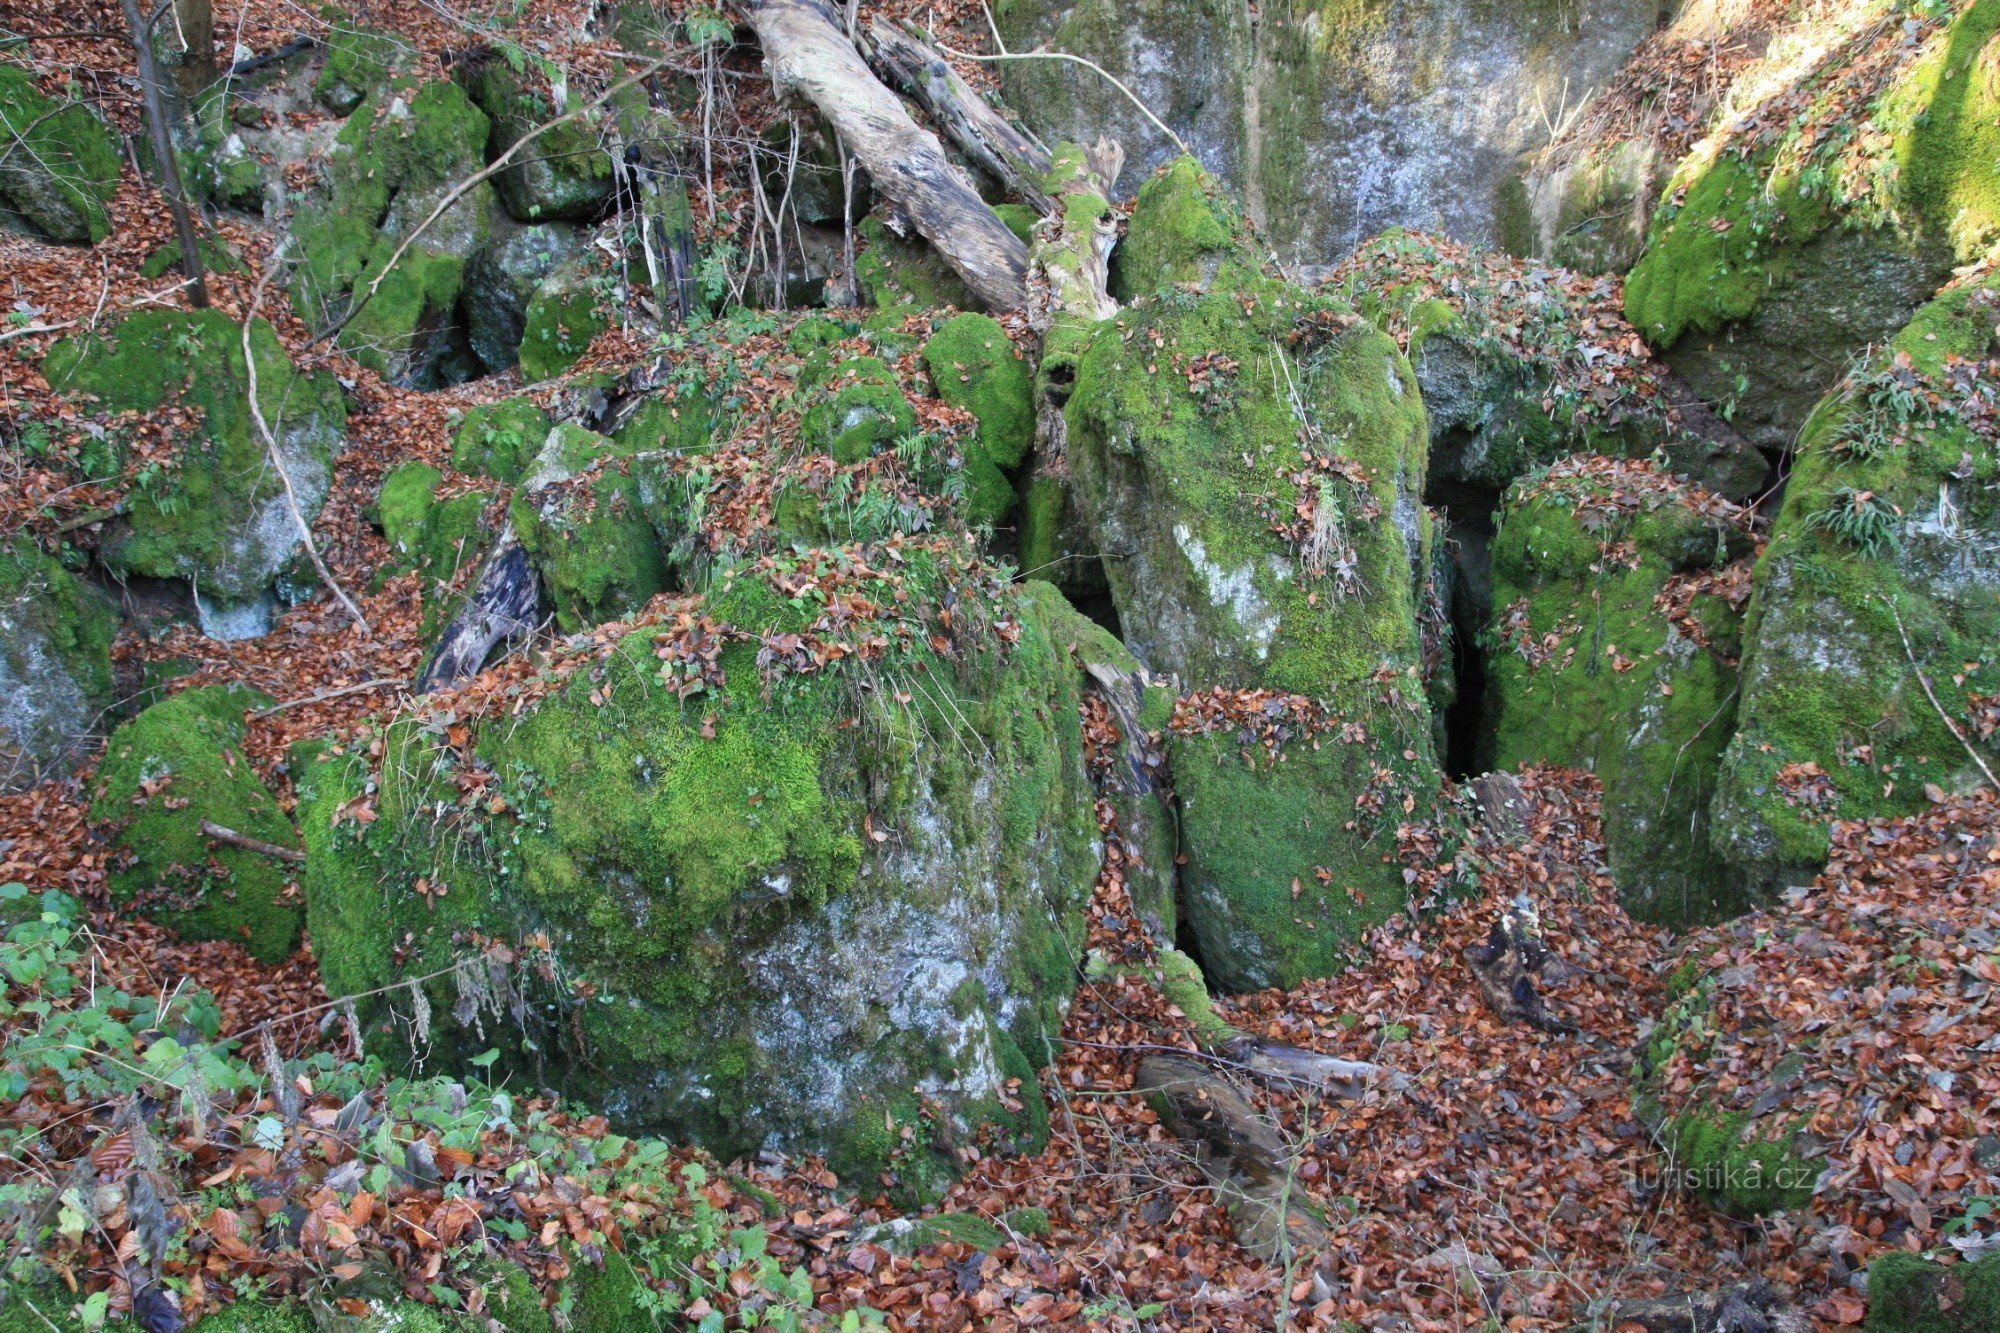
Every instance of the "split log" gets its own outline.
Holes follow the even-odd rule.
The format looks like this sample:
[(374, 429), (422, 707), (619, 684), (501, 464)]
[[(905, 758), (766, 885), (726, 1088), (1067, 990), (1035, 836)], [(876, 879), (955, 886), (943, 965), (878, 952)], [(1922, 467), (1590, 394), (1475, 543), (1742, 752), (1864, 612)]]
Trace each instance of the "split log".
[(1275, 1128), (1212, 1068), (1193, 1059), (1155, 1054), (1141, 1061), (1135, 1085), (1172, 1133), (1193, 1145), (1197, 1164), (1223, 1197), (1240, 1245), (1255, 1257), (1288, 1267), (1297, 1259), (1313, 1264), (1314, 1303), (1333, 1295), (1337, 1280), (1327, 1255), (1329, 1237), (1323, 1225), (1303, 1206), (1304, 1187), (1292, 1178), (1292, 1156)]
[(971, 88), (939, 52), (908, 28), (879, 18), (870, 22), (868, 59), (884, 80), (916, 100), (962, 153), (1044, 217), (1056, 212), (1058, 205), (1041, 183), (1054, 164), (1048, 151), (1038, 140), (1011, 121)]
[(496, 646), (526, 637), (535, 627), (540, 599), (539, 577), (509, 522), (503, 529), (481, 567), (480, 575), (466, 604), (449, 623), (415, 685), (415, 693), (422, 694), (449, 688), (479, 673)]
[(1649, 1333), (1808, 1333), (1817, 1326), (1812, 1317), (1796, 1306), (1781, 1300), (1765, 1280), (1756, 1279), (1718, 1291), (1618, 1301), (1611, 1310), (1612, 1321), (1621, 1327), (1637, 1325)]
[(1577, 1031), (1574, 1026), (1551, 1015), (1533, 984), (1533, 976), (1550, 963), (1553, 957), (1541, 939), (1536, 914), (1524, 897), (1495, 920), (1486, 943), (1466, 949), (1465, 957), (1489, 1005), (1503, 1020), (1524, 1022), (1544, 1032), (1563, 1034)]
[(758, 37), (772, 78), (781, 95), (798, 95), (812, 104), (868, 172), (876, 190), (907, 213), (914, 227), (964, 280), (975, 296), (995, 312), (1021, 308), (1026, 302), (1027, 249), (945, 157), (939, 138), (917, 125), (897, 97), (878, 81), (844, 34), (833, 10), (819, 0), (736, 0)]

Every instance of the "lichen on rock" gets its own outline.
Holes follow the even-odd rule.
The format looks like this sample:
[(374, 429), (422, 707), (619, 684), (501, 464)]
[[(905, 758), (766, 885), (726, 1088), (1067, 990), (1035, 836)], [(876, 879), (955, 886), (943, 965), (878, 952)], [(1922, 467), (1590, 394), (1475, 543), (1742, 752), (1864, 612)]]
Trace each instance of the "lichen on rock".
[(0, 549), (0, 792), (21, 791), (43, 779), (64, 774), (80, 755), (114, 700), (111, 651), (119, 620), (111, 601), (21, 537)]
[(95, 244), (111, 234), (112, 224), (108, 206), (120, 175), (121, 155), (115, 137), (85, 104), (60, 102), (42, 93), (27, 68), (0, 62), (0, 139), (4, 139), (4, 151), (0, 151), (0, 205), (26, 218), (38, 231), (57, 242)]
[(976, 435), (965, 450), (968, 485), (964, 511), (968, 524), (994, 524), (1007, 517), (1014, 504), (1014, 489), (1008, 473), (1021, 465), (1034, 438), (1035, 416), (1032, 375), (1003, 326), (988, 316), (968, 312), (941, 323), (924, 348), (925, 361), (940, 400), (971, 412), (978, 422)]

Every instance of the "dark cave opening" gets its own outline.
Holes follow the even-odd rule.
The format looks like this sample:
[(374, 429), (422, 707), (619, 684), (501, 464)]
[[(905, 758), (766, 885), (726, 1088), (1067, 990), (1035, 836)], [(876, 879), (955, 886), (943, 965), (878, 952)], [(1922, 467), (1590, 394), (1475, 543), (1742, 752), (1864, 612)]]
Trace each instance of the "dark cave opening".
[(1456, 780), (1482, 773), (1490, 760), (1491, 730), (1486, 717), (1487, 675), (1484, 635), (1494, 613), (1490, 550), (1501, 491), (1494, 486), (1435, 477), (1427, 488), (1426, 501), (1442, 522), (1450, 582), (1445, 594), (1451, 630), (1451, 661), (1454, 689), (1443, 720), (1443, 759), (1447, 773)]

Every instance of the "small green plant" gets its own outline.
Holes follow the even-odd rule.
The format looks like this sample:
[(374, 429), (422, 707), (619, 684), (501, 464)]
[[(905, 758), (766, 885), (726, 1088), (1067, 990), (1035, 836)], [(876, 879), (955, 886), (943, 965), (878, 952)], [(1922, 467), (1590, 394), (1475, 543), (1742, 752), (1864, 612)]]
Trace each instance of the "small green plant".
[(1809, 530), (1826, 532), (1872, 558), (1891, 552), (1896, 548), (1900, 511), (1870, 490), (1842, 487), (1835, 492), (1830, 506), (1809, 516), (1806, 525)]

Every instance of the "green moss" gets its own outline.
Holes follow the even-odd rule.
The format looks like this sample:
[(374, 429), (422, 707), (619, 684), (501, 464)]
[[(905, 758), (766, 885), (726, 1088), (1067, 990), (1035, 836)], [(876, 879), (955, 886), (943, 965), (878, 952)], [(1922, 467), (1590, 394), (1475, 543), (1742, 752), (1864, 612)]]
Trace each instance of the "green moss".
[(514, 495), (510, 510), (515, 532), (540, 574), (564, 632), (575, 632), (631, 613), (669, 584), (657, 537), (642, 502), (641, 488), (621, 447), (610, 439), (567, 423), (556, 427), (536, 464), (536, 475)]
[(120, 176), (121, 156), (116, 139), (87, 106), (77, 102), (59, 102), (42, 94), (29, 70), (14, 64), (0, 64), (0, 136), (8, 150), (0, 158), (0, 202), (22, 215), (47, 236), (61, 242), (96, 244), (113, 230), (108, 207)]
[(441, 608), (449, 601), (460, 572), (478, 564), (491, 537), (483, 520), (490, 496), (476, 491), (440, 501), (435, 496), (443, 474), (426, 464), (414, 461), (399, 466), (385, 477), (377, 504), (380, 526), (397, 560), (389, 569), (406, 569), (419, 574), (419, 589), (427, 610), (425, 636), (428, 640), (442, 619)]
[(924, 1217), (899, 1221), (873, 1234), (894, 1253), (906, 1255), (914, 1254), (928, 1247), (949, 1243), (966, 1246), (982, 1252), (998, 1250), (1010, 1242), (1009, 1234), (990, 1220), (977, 1214), (961, 1213), (942, 1213)]
[(325, 61), (313, 87), (319, 102), (339, 116), (353, 112), (367, 97), (388, 84), (392, 76), (415, 56), (413, 48), (401, 38), (366, 28), (336, 25), (327, 33)]
[[(2000, 232), (2000, 189), (1991, 166), (2000, 152), (2000, 92), (1991, 76), (1990, 38), (2000, 29), (2000, 0), (1981, 0), (1961, 10), (1930, 53), (1910, 66), (1871, 109), (1871, 128), (1888, 141), (1887, 151), (1828, 162), (1824, 149), (1845, 137), (1821, 133), (1817, 148), (1801, 143), (1797, 120), (1772, 143), (1745, 155), (1732, 148), (1688, 158), (1668, 182), (1642, 257), (1626, 283), (1626, 316), (1648, 337), (1664, 346), (1691, 329), (1710, 331), (1751, 314), (1786, 279), (1794, 250), (1837, 222), (1942, 239), (1967, 263), (1982, 254)], [(1886, 233), (1882, 244), (1896, 250), (1911, 242)], [(1821, 91), (1808, 85), (1807, 104)]]
[(523, 479), (545, 442), (553, 421), (535, 402), (522, 396), (469, 408), (453, 438), (452, 465), (460, 471), (485, 476), (509, 485)]
[(986, 315), (968, 313), (954, 317), (939, 327), (925, 347), (926, 363), (940, 399), (971, 412), (978, 422), (977, 436), (965, 452), (969, 486), (962, 510), (969, 525), (995, 524), (1007, 516), (1014, 503), (1014, 488), (1005, 470), (1019, 467), (1034, 439), (1035, 417), (1032, 376), (1003, 327)]
[(1012, 1210), (1001, 1218), (1002, 1225), (1012, 1232), (1038, 1239), (1047, 1237), (1052, 1231), (1050, 1216), (1046, 1210), (1038, 1207), (1025, 1207)]
[(1772, 1129), (1742, 1112), (1716, 1113), (1692, 1108), (1671, 1120), (1665, 1131), (1673, 1168), (1688, 1187), (1712, 1206), (1737, 1217), (1751, 1218), (1804, 1207), (1811, 1200), (1820, 1167), (1798, 1155), (1790, 1146), (1791, 1129), (1780, 1128), (1770, 1137), (1762, 1136)]
[(913, 309), (973, 308), (979, 304), (958, 276), (935, 251), (919, 239), (904, 239), (894, 233), (874, 214), (862, 219), (857, 228), (867, 246), (856, 258), (856, 276), (870, 304), (887, 309)]
[(203, 820), (282, 847), (296, 845), (296, 833), (242, 750), (244, 710), (271, 702), (263, 695), (236, 687), (208, 687), (185, 691), (151, 707), (113, 733), (93, 791), (92, 820), (116, 827), (119, 846), (130, 858), (113, 870), (106, 881), (113, 897), (128, 909), (195, 939), (223, 939), (242, 943), (262, 962), (280, 962), (297, 946), (304, 911), (288, 888), (292, 875), (287, 864), (251, 850), (212, 842), (202, 831)]
[[(340, 131), (328, 163), (326, 191), (301, 205), (292, 223), (301, 261), (294, 278), (294, 300), (302, 316), (322, 326), (347, 318), (338, 340), (358, 361), (388, 378), (426, 384), (433, 380), (440, 353), (431, 335), (447, 324), (461, 287), (466, 262), (489, 238), (493, 205), (492, 187), (484, 181), (456, 202), (412, 244), (392, 270), (386, 267), (406, 236), (433, 211), (448, 190), (484, 165), (489, 120), (454, 83), (436, 82), (420, 85), (401, 75), (371, 92)], [(373, 292), (348, 319), (355, 304), (372, 286)]]
[(1024, 244), (1031, 244), (1033, 239), (1033, 226), (1039, 220), (1040, 214), (1029, 204), (1001, 203), (993, 206), (993, 211)]
[(684, 390), (650, 394), (639, 408), (613, 435), (621, 447), (633, 452), (693, 453), (706, 451), (727, 434), (733, 414), (712, 395)]
[[(586, 117), (566, 121), (537, 136), (513, 158), (497, 179), (499, 196), (510, 214), (520, 221), (591, 220), (607, 206), (613, 189), (613, 165), (598, 125)], [(490, 151), (496, 156), (514, 147), (524, 136), (559, 114), (538, 82), (497, 56), (463, 63), (456, 75), (493, 124)]]
[(1868, 1333), (1980, 1333), (2000, 1327), (2000, 1255), (1989, 1255), (1975, 1262), (1962, 1262), (1948, 1267), (1903, 1250), (1890, 1250), (1873, 1261), (1867, 1271), (1869, 1304), (1865, 1327)]
[[(1970, 535), (2000, 532), (2000, 509), (1993, 486), (2000, 470), (1993, 448), (1948, 410), (1899, 420), (1898, 408), (1871, 402), (1868, 386), (1900, 357), (1919, 374), (1941, 375), (1947, 357), (1992, 355), (1998, 282), (1990, 277), (1952, 289), (1924, 309), (1861, 373), (1862, 388), (1838, 390), (1821, 403), (1803, 430), (1783, 503), (1756, 571), (1748, 621), (1738, 733), (1726, 753), (1714, 808), (1717, 851), (1741, 864), (1754, 887), (1770, 889), (1808, 881), (1824, 862), (1832, 821), (1898, 817), (1927, 806), (1926, 786), (1968, 791), (1984, 780), (1938, 712), (1965, 719), (1972, 694), (2000, 694), (2000, 667), (1989, 647), (2000, 638), (2000, 567)], [(1888, 549), (1870, 553), (1822, 519), (1864, 493), (1896, 513)]]
[(1069, 487), (1065, 478), (1037, 472), (1030, 478), (1021, 498), (1021, 515), (1018, 523), (1019, 541), (1019, 562), (1024, 577), (1053, 581), (1061, 575), (1062, 546), (1061, 538), (1068, 506)]
[(75, 577), (24, 537), (0, 548), (0, 775), (0, 788), (10, 779), (31, 780), (44, 771), (60, 773), (86, 736), (95, 731), (114, 698), (111, 650), (119, 625), (118, 612), (109, 600)]
[(1263, 277), (1248, 224), (1229, 190), (1203, 171), (1194, 158), (1183, 155), (1142, 185), (1125, 237), (1114, 254), (1112, 293), (1125, 301), (1169, 287), (1186, 284), (1209, 290), (1219, 286), (1240, 287)]
[(577, 265), (564, 265), (545, 279), (528, 303), (519, 358), (523, 376), (531, 382), (552, 378), (566, 371), (584, 356), (594, 338), (607, 326), (599, 311), (596, 291), (588, 273)]
[[(1733, 729), (1740, 631), (1738, 615), (1721, 599), (1704, 596), (1693, 603), (1705, 644), (1688, 636), (1656, 603), (1674, 576), (1690, 577), (1747, 548), (1747, 537), (1688, 506), (1686, 492), (1663, 478), (1615, 482), (1589, 475), (1551, 479), (1531, 476), (1510, 493), (1492, 548), (1496, 618), (1488, 670), (1488, 717), (1493, 720), (1491, 767), (1509, 771), (1522, 764), (1547, 763), (1592, 770), (1603, 784), (1606, 841), (1621, 900), (1634, 917), (1678, 925), (1725, 916), (1742, 907), (1741, 879), (1710, 850), (1708, 810), (1721, 754)], [(1638, 512), (1623, 512), (1609, 497), (1640, 497)]]
[[(1439, 783), (1417, 671), (1417, 578), (1429, 558), (1429, 523), (1420, 506), (1427, 431), (1413, 373), (1391, 339), (1366, 326), (1299, 352), (1288, 341), (1302, 295), (1249, 305), (1223, 293), (1140, 304), (1100, 329), (1079, 362), (1067, 412), (1074, 499), (1081, 499), (1101, 548), (1131, 553), (1105, 564), (1127, 639), (1155, 672), (1176, 672), (1186, 688), (1259, 686), (1320, 701), (1361, 728), (1362, 738), (1291, 747), (1280, 763), (1246, 762), (1233, 735), (1175, 738), (1171, 756), (1183, 807), (1184, 895), (1212, 979), (1227, 987), (1289, 983), (1333, 969), (1355, 931), (1401, 907), (1405, 892), (1390, 822), (1356, 818), (1356, 802), (1373, 782), (1379, 798), (1429, 807)], [(1314, 484), (1321, 573), (1272, 528), (1297, 518), (1302, 425), (1315, 432), (1312, 451), (1342, 457), (1350, 471)]]
[(855, 357), (833, 364), (801, 422), (800, 435), (806, 446), (832, 455), (839, 463), (859, 463), (883, 446), (891, 444), (915, 430), (915, 414), (896, 377), (886, 364), (873, 357)]
[[(99, 548), (99, 559), (118, 576), (195, 579), (204, 596), (228, 602), (254, 598), (292, 554), (299, 540), (282, 483), (270, 467), (269, 450), (251, 419), (242, 328), (220, 310), (192, 311), (143, 310), (130, 315), (107, 334), (66, 340), (50, 350), (42, 371), (53, 389), (111, 412), (149, 414), (176, 407), (200, 422), (198, 430), (181, 432), (178, 452), (163, 472), (127, 492), (121, 518)], [(257, 360), (259, 406), (277, 441), (304, 514), (316, 517), (330, 482), (331, 459), (345, 425), (345, 405), (337, 382), (330, 373), (299, 374), (269, 323), (258, 319), (251, 327), (251, 348)]]

